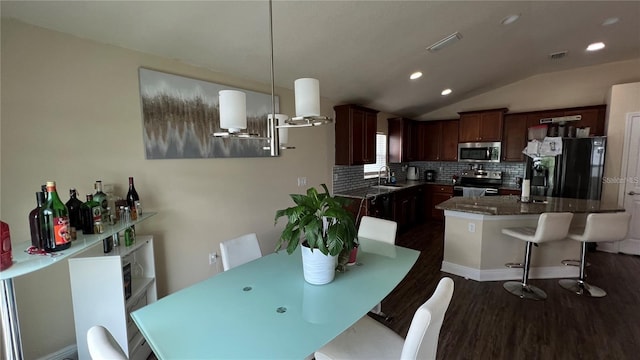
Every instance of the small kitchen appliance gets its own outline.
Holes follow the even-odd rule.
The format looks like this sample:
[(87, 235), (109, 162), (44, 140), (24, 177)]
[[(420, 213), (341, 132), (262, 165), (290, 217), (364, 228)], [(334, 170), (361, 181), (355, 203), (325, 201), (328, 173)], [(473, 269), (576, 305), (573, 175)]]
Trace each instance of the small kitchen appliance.
[(407, 180), (418, 180), (419, 178), (418, 172), (418, 168), (414, 166), (408, 166), (407, 171), (407, 177), (406, 175)]
[(435, 170), (426, 170), (425, 173), (425, 181), (432, 182), (433, 182), (436, 180), (436, 176), (437, 174)]

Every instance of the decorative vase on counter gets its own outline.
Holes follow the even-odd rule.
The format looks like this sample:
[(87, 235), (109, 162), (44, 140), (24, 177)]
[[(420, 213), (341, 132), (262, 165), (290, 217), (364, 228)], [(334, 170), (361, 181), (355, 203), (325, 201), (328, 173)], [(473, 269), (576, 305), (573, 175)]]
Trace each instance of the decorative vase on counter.
[(302, 245), (301, 248), (304, 278), (307, 283), (315, 285), (322, 285), (327, 284), (333, 281), (335, 276), (335, 271), (337, 256), (325, 255), (316, 248), (313, 252), (308, 246)]

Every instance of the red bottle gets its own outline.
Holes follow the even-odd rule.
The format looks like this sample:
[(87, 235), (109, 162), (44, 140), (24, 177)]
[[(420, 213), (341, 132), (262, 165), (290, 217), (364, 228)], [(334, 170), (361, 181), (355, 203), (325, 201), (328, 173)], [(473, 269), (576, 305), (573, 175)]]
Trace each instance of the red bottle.
[(8, 268), (12, 265), (12, 254), (11, 245), (10, 232), (8, 224), (0, 220), (0, 270), (4, 270)]

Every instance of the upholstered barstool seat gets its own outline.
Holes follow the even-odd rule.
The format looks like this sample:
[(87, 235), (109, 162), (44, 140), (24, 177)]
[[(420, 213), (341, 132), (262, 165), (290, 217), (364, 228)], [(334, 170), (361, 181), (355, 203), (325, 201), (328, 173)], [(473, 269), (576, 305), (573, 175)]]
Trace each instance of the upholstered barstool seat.
[(601, 297), (606, 296), (606, 292), (601, 288), (588, 284), (585, 280), (586, 276), (585, 272), (586, 262), (587, 242), (617, 241), (625, 239), (627, 234), (631, 215), (625, 212), (619, 212), (617, 213), (594, 213), (587, 216), (586, 224), (583, 231), (580, 229), (573, 230), (568, 234), (568, 238), (574, 240), (581, 242), (580, 271), (578, 279), (563, 279), (559, 281), (559, 285), (568, 290), (580, 295), (592, 297)]
[(506, 282), (502, 285), (507, 291), (521, 298), (535, 300), (544, 300), (547, 296), (543, 290), (529, 284), (528, 281), (530, 266), (532, 245), (546, 242), (562, 240), (566, 238), (573, 215), (572, 213), (543, 213), (539, 216), (537, 227), (520, 227), (506, 228), (502, 229), (502, 233), (509, 236), (526, 242), (522, 282), (512, 281)]

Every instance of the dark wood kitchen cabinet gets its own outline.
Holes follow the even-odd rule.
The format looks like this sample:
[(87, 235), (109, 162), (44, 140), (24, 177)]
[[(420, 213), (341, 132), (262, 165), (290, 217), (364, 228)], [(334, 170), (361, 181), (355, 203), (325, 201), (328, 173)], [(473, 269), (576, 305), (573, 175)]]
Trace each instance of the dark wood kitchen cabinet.
[(440, 220), (444, 220), (444, 212), (441, 210), (435, 208), (435, 206), (453, 197), (453, 185), (445, 185), (431, 184), (428, 189), (429, 195), (431, 202), (428, 209), (424, 212), (430, 212), (432, 219)]
[(415, 123), (414, 130), (418, 135), (414, 139), (415, 161), (457, 161), (458, 129), (459, 120), (440, 120), (438, 121), (420, 121)]
[(378, 111), (355, 105), (342, 105), (333, 107), (336, 115), (335, 126), (335, 165), (354, 165), (371, 164), (376, 162), (376, 143), (377, 115)]
[(398, 225), (398, 231), (403, 231), (423, 220), (423, 204), (424, 186), (414, 186), (394, 192), (394, 221), (396, 221)]
[(489, 110), (468, 112), (460, 112), (459, 129), (459, 142), (476, 142), (480, 141), (485, 142), (502, 141), (503, 115), (507, 109), (493, 109)]
[(568, 123), (569, 124), (574, 123), (575, 128), (590, 127), (590, 132), (589, 136), (605, 136), (605, 130), (606, 104), (594, 106), (568, 109), (564, 111), (564, 116), (579, 115), (583, 116), (581, 120)]
[(458, 161), (458, 154), (459, 120), (442, 120), (441, 123), (441, 134), (440, 155), (439, 160), (444, 161)]
[(524, 156), (522, 152), (526, 145), (526, 139), (529, 125), (528, 124), (528, 119), (527, 114), (507, 114), (504, 118), (504, 128), (501, 154), (502, 158), (502, 161), (509, 161), (520, 162), (524, 161)]
[(390, 163), (399, 163), (417, 160), (416, 159), (416, 147), (414, 143), (418, 134), (418, 129), (414, 123), (414, 121), (406, 118), (390, 118), (388, 121), (388, 145), (387, 149), (388, 153), (388, 158)]
[(528, 139), (528, 128), (533, 126), (540, 125), (540, 119), (558, 117), (577, 115), (582, 115), (582, 120), (567, 122), (566, 126), (572, 125), (576, 128), (585, 127), (590, 127), (590, 136), (601, 136), (605, 135), (605, 123), (606, 105), (597, 105), (591, 106), (575, 108), (548, 110), (522, 113), (506, 114), (504, 117), (504, 125), (502, 147), (502, 161), (506, 161), (521, 162), (525, 160), (524, 156), (521, 152), (526, 147)]

